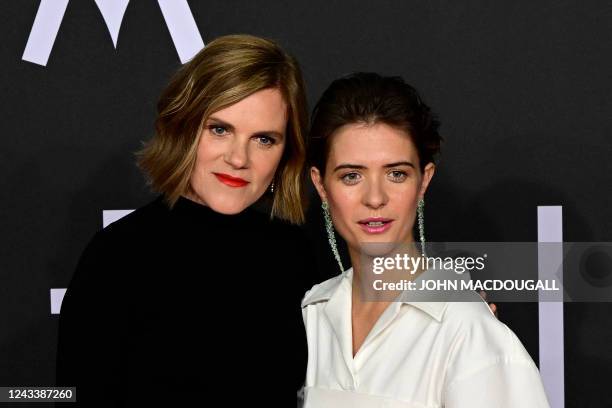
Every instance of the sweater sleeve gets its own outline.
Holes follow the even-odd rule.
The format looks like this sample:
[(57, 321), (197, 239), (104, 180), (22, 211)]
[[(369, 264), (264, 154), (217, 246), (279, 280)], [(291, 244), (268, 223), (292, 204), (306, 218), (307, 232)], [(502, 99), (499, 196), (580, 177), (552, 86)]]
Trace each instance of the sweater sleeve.
[(122, 338), (124, 334), (124, 318), (119, 306), (117, 289), (120, 283), (112, 278), (116, 271), (117, 255), (109, 244), (106, 230), (97, 233), (90, 242), (81, 256), (70, 284), (62, 303), (59, 321), (56, 373), (56, 385), (61, 386), (76, 386), (76, 403), (68, 406), (96, 406), (113, 407), (120, 406), (125, 391), (122, 361)]
[(319, 278), (319, 269), (314, 257), (312, 245), (305, 231), (301, 229), (297, 229), (292, 264), (295, 265), (295, 269), (297, 286), (295, 288), (294, 302), (293, 307), (295, 311), (294, 318), (297, 322), (295, 335), (296, 353), (297, 361), (295, 362), (296, 370), (296, 390), (301, 390), (305, 381), (307, 362), (307, 351), (306, 334), (303, 322), (301, 303), (305, 291), (309, 289)]

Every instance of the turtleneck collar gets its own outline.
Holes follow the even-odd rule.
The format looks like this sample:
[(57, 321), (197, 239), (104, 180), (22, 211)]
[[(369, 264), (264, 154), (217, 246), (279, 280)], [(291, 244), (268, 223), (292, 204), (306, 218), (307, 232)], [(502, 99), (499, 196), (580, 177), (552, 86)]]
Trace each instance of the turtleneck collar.
[(230, 215), (217, 212), (208, 206), (196, 202), (181, 195), (171, 210), (171, 213), (185, 219), (194, 220), (192, 221), (199, 220), (220, 225), (239, 225), (253, 219), (255, 211), (249, 207), (237, 214), (232, 214)]

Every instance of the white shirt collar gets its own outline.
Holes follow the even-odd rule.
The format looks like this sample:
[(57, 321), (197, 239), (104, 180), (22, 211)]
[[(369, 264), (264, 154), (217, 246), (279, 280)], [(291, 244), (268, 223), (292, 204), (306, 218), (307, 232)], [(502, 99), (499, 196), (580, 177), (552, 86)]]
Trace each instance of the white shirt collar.
[[(325, 302), (329, 301), (340, 286), (341, 283), (345, 278), (352, 282), (353, 267), (352, 267), (333, 278), (316, 285), (307, 293), (302, 301), (301, 306), (302, 308), (318, 302)], [(425, 302), (411, 301), (406, 298), (409, 296), (402, 296), (401, 303), (410, 305), (419, 309), (426, 313), (437, 321), (442, 321), (448, 302)]]

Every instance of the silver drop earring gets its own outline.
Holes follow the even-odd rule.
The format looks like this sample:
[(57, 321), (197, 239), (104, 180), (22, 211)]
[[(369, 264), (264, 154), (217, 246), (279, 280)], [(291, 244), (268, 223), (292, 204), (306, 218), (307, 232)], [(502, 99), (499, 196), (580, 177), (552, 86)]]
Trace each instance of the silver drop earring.
[(425, 244), (424, 221), (424, 206), (425, 204), (424, 199), (421, 198), (418, 203), (417, 209), (419, 236), (421, 244), (422, 256), (424, 257), (426, 256), (425, 249)]
[(329, 206), (326, 201), (322, 201), (322, 207), (325, 225), (329, 243), (334, 256), (340, 268), (341, 272), (344, 272), (344, 268), (342, 264), (341, 259), (337, 247), (332, 220), (331, 221), (331, 216), (329, 210)]
[(270, 186), (270, 192), (273, 193), (274, 193), (274, 182), (273, 180)]

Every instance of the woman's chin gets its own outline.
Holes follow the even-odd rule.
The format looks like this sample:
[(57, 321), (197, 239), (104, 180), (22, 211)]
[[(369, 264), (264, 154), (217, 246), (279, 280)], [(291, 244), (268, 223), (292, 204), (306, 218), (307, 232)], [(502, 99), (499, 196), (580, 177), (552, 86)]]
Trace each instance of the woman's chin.
[(366, 257), (371, 258), (392, 256), (396, 249), (398, 245), (398, 243), (385, 240), (369, 239), (371, 240), (360, 242), (359, 247), (359, 252), (362, 257)]

